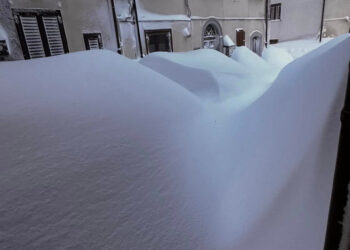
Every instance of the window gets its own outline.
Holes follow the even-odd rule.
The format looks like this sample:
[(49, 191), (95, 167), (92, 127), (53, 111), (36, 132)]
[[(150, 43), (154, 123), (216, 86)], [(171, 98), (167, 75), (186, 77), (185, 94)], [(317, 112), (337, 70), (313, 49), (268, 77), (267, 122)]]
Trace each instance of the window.
[[(7, 45), (6, 40), (0, 40), (0, 57), (3, 56), (8, 56), (9, 54), (8, 46)], [(0, 59), (1, 61), (1, 57)]]
[(277, 3), (279, 4), (271, 4), (270, 9), (270, 19), (273, 20), (280, 20), (281, 18), (281, 3)]
[(250, 36), (250, 47), (253, 52), (259, 55), (261, 55), (263, 48), (263, 39), (262, 34), (258, 31), (254, 31)]
[(103, 48), (102, 37), (100, 33), (85, 33), (87, 34), (83, 34), (84, 38), (85, 46), (86, 46), (86, 50), (94, 50), (101, 49)]
[(222, 51), (222, 32), (220, 24), (214, 19), (209, 19), (203, 27), (203, 48), (212, 49), (219, 50), (217, 51)]
[(270, 44), (276, 44), (280, 41), (277, 39), (271, 39), (270, 42)]
[(146, 41), (147, 53), (150, 53), (159, 51), (168, 52), (173, 52), (172, 35), (171, 30), (147, 30), (149, 31), (145, 31), (145, 37)]
[(68, 48), (61, 15), (60, 11), (28, 10), (14, 10), (13, 12), (16, 25), (24, 56), (25, 59), (38, 58), (48, 56), (53, 56), (68, 53)]
[(204, 48), (215, 49), (217, 40), (217, 36), (218, 36), (217, 32), (213, 25), (208, 25), (205, 30), (204, 35)]

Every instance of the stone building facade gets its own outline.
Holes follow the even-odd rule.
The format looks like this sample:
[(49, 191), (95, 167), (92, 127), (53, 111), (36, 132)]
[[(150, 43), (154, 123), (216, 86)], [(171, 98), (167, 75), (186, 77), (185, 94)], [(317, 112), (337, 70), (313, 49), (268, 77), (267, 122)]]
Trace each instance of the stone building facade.
[(292, 0), (270, 0), (270, 38), (273, 42), (303, 39), (318, 38), (321, 30), (322, 17), (323, 15), (323, 36), (334, 37), (349, 32), (350, 26), (350, 0), (326, 0), (325, 2), (324, 17), (323, 14), (323, 0)]
[(0, 41), (6, 44), (9, 53), (1, 58), (7, 60), (27, 59), (85, 50), (103, 48), (121, 53), (130, 58), (136, 58), (154, 51), (169, 51), (180, 52), (203, 48), (213, 48), (225, 53), (225, 46), (232, 45), (232, 41), (239, 45), (245, 45), (253, 49), (256, 53), (260, 54), (264, 45), (265, 20), (265, 0), (170, 0), (166, 1), (160, 0), (49, 0), (2, 0), (1, 4), (0, 21)]

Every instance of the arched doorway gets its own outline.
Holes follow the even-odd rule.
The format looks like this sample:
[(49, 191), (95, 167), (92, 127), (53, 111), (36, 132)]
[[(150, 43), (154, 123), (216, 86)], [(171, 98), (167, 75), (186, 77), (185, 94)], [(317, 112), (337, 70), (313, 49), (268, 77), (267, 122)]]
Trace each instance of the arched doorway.
[(222, 51), (222, 30), (220, 24), (214, 19), (209, 19), (205, 24), (203, 27), (203, 48), (214, 49), (220, 51)]
[(262, 34), (258, 31), (254, 31), (250, 36), (250, 47), (253, 52), (259, 55), (263, 54), (262, 53), (263, 47)]

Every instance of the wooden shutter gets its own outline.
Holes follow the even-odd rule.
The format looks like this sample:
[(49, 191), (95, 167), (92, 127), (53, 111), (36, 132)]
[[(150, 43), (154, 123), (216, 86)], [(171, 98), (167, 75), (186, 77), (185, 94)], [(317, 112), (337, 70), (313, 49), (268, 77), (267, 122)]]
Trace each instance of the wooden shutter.
[(84, 35), (83, 33), (85, 45), (87, 50), (96, 50), (101, 49), (103, 48), (102, 37), (101, 33), (85, 33)]
[(45, 28), (46, 38), (47, 36), (48, 45), (50, 52), (52, 56), (64, 54), (65, 52), (60, 31), (57, 16), (43, 16), (42, 19)]
[(24, 58), (29, 59), (50, 56), (60, 55), (69, 52), (62, 19), (60, 11), (23, 9), (14, 9), (13, 14), (20, 42), (22, 47)]
[(99, 45), (98, 38), (96, 37), (92, 37), (88, 39), (88, 45), (90, 50), (94, 50), (99, 49)]
[(35, 16), (20, 16), (20, 19), (22, 27), (25, 40), (30, 58), (36, 58), (45, 57), (45, 53), (43, 44), (38, 24), (37, 17)]

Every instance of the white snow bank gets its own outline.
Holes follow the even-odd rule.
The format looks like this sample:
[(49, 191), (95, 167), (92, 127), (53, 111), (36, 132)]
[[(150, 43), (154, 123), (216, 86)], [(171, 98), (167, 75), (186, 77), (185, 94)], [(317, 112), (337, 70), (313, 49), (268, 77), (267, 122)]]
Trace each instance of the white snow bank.
[(240, 46), (235, 49), (231, 57), (233, 59), (245, 66), (245, 67), (253, 73), (258, 73), (270, 71), (273, 67), (269, 64), (262, 58), (245, 46)]
[(141, 21), (147, 22), (148, 21), (168, 21), (172, 22), (177, 21), (185, 21), (189, 22), (192, 20), (187, 15), (183, 14), (173, 15), (157, 13), (149, 11), (145, 8), (143, 3), (139, 1), (138, 5), (138, 9), (139, 19)]
[[(260, 97), (271, 85), (277, 76), (281, 69), (280, 67), (273, 67), (248, 49), (242, 47), (235, 50), (233, 57), (234, 61), (223, 54), (214, 50), (205, 49), (181, 53), (153, 53), (140, 60), (140, 63), (173, 80), (193, 93), (203, 100), (219, 103), (229, 100), (230, 104), (225, 103), (223, 108), (221, 105), (218, 109), (226, 109), (230, 113), (246, 107)], [(215, 106), (209, 108), (215, 108)]]
[(249, 71), (247, 70), (241, 65), (233, 61), (228, 57), (221, 53), (215, 50), (211, 49), (200, 49), (187, 52), (170, 53), (162, 52), (158, 52), (150, 54), (146, 57), (157, 57), (165, 59), (181, 65), (208, 71), (234, 74), (243, 75), (248, 73)]
[[(167, 53), (161, 52), (153, 53), (140, 60), (140, 63), (169, 78), (176, 82), (204, 100), (217, 101), (221, 101), (231, 97), (239, 92), (237, 88), (241, 88), (245, 80), (244, 77), (248, 77), (249, 71), (243, 66), (217, 51), (208, 49), (207, 49), (179, 53)], [(244, 86), (245, 88), (249, 86)]]
[[(242, 143), (232, 147), (233, 159), (240, 159), (238, 165), (246, 167), (240, 170), (235, 170), (237, 178), (247, 180), (242, 187), (232, 180), (231, 192), (222, 198), (224, 204), (221, 216), (222, 226), (231, 224), (244, 225), (244, 230), (227, 226), (227, 234), (220, 239), (223, 241), (244, 231), (241, 236), (245, 239), (240, 244), (234, 245), (233, 249), (322, 249), (324, 240), (338, 140), (340, 125), (339, 119), (340, 111), (343, 106), (350, 53), (350, 35), (344, 35), (286, 66), (279, 75), (272, 87), (257, 101), (232, 119), (231, 134), (241, 133), (242, 137), (231, 137)], [(260, 196), (250, 196), (251, 192), (258, 192), (264, 189)], [(232, 238), (225, 244), (226, 249), (230, 248), (230, 242)], [(237, 190), (250, 190), (242, 193)]]
[(300, 40), (296, 40), (294, 41), (282, 42), (271, 46), (276, 47), (283, 49), (289, 53), (293, 58), (297, 58), (302, 56), (317, 48), (326, 43), (332, 40), (334, 38), (323, 38), (321, 44), (318, 39)]
[(219, 100), (220, 96), (220, 89), (219, 84), (211, 72), (202, 69), (185, 66), (181, 64), (176, 63), (161, 56), (158, 55), (161, 53), (152, 53), (152, 54), (138, 61), (143, 65), (146, 66), (174, 81), (186, 89), (199, 97), (204, 100)]
[(344, 97), (350, 51), (350, 35), (343, 35), (286, 66), (268, 91), (248, 107), (221, 119), (201, 108), (200, 101), (176, 83), (135, 62), (107, 52), (87, 52), (29, 61), (0, 63), (0, 219), (0, 248), (7, 249), (78, 249), (165, 249), (314, 250), (322, 248), (325, 232), (340, 123), (339, 117)]
[[(183, 182), (180, 172), (182, 159), (177, 157), (178, 145), (174, 138), (188, 122), (200, 112), (201, 108), (197, 100), (185, 90), (166, 78), (133, 61), (106, 51), (89, 51), (48, 58), (14, 62), (0, 62), (0, 202), (0, 249), (53, 249), (57, 248), (110, 249), (160, 249), (170, 244), (181, 246), (195, 237), (198, 230), (193, 227), (190, 209), (182, 201)], [(169, 228), (179, 228), (182, 232), (170, 233)]]
[(263, 58), (270, 64), (275, 67), (283, 68), (284, 67), (288, 64), (294, 60), (294, 59), (288, 52), (284, 50), (273, 46), (269, 46), (269, 47), (264, 49), (262, 55)]

